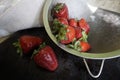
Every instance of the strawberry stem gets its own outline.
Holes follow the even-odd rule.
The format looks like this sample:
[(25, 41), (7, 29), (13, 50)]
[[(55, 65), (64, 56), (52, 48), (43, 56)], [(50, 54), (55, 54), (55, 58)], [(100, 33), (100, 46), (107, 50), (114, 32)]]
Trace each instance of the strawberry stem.
[(17, 52), (21, 57), (23, 52), (22, 51), (22, 50), (19, 40), (18, 41), (13, 43), (13, 45), (17, 48)]
[(61, 25), (59, 21), (57, 20), (59, 19), (54, 19), (53, 22), (52, 26), (51, 30), (52, 28), (52, 33), (55, 34), (57, 34), (59, 30)]
[(35, 55), (40, 51), (38, 50), (40, 50), (46, 46), (46, 43), (44, 41), (39, 47), (39, 48), (34, 50), (32, 55), (31, 58), (31, 60), (34, 56)]
[(57, 13), (63, 8), (64, 4), (65, 3), (57, 3), (57, 4), (54, 8), (55, 12)]
[(38, 50), (39, 50), (45, 47), (46, 45), (46, 43), (44, 42), (39, 46)]
[(57, 38), (58, 42), (62, 40), (67, 40), (66, 33), (67, 33), (67, 29), (66, 25), (62, 25), (60, 29), (58, 34), (56, 35), (58, 35)]
[(81, 49), (80, 42), (80, 40), (76, 40), (76, 38), (72, 43), (67, 45), (67, 47), (74, 49), (78, 51), (82, 50)]
[(85, 31), (82, 31), (82, 36), (83, 34), (82, 40), (86, 42), (89, 42), (87, 40), (88, 36)]

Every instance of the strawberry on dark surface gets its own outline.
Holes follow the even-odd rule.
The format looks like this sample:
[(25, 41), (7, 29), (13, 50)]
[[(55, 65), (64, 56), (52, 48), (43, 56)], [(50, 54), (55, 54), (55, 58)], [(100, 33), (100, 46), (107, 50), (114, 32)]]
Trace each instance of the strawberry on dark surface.
[(43, 46), (42, 44), (42, 46), (38, 51), (34, 53), (33, 57), (34, 61), (38, 66), (48, 70), (51, 71), (55, 71), (58, 66), (58, 62), (55, 54), (53, 50), (50, 46), (46, 45)]
[(78, 23), (79, 27), (81, 27), (82, 31), (83, 30), (88, 34), (90, 30), (89, 24), (88, 24), (84, 18), (80, 19)]
[(68, 6), (67, 8), (66, 4), (62, 3), (58, 3), (53, 7), (52, 14), (54, 18), (60, 18), (58, 17), (63, 18), (64, 18), (68, 19), (69, 17), (68, 10)]
[[(1, 43), (0, 48), (0, 68), (1, 80), (8, 80), (6, 79), (15, 80), (95, 80), (94, 78), (90, 77), (90, 76), (87, 71), (83, 61), (82, 58), (72, 55), (56, 46), (51, 40), (45, 30), (44, 27), (37, 27), (39, 28), (26, 29), (13, 34), (6, 40), (4, 41), (6, 42)], [(44, 39), (46, 39), (47, 44), (51, 46), (55, 51), (57, 55), (57, 58), (59, 62), (59, 67), (55, 70), (57, 71), (51, 72), (46, 70), (38, 66), (37, 68), (36, 64), (32, 61), (34, 60), (30, 60), (30, 62), (26, 61), (26, 59), (20, 58), (16, 53), (16, 49), (17, 48), (13, 47), (12, 43), (19, 38), (19, 36), (23, 35), (24, 34), (34, 35), (38, 36), (38, 35)], [(97, 79), (100, 80), (119, 80), (120, 78), (119, 74), (120, 72), (120, 58), (116, 58), (118, 59), (114, 59), (106, 60), (106, 62), (104, 66), (105, 70), (104, 68), (102, 75)], [(93, 72), (94, 69), (95, 73), (94, 74), (98, 73), (95, 71), (99, 71), (99, 66), (97, 65), (100, 65), (101, 61), (96, 64), (96, 60), (94, 61), (90, 61), (90, 67)], [(45, 35), (40, 35), (43, 34)], [(88, 64), (89, 66), (89, 63)]]
[(17, 49), (18, 53), (23, 54), (29, 54), (30, 52), (31, 51), (35, 49), (33, 48), (39, 47), (39, 46), (43, 41), (44, 40), (40, 38), (40, 37), (28, 35), (24, 35), (20, 37), (18, 41), (19, 42), (14, 43), (15, 46), (18, 47), (18, 51)]

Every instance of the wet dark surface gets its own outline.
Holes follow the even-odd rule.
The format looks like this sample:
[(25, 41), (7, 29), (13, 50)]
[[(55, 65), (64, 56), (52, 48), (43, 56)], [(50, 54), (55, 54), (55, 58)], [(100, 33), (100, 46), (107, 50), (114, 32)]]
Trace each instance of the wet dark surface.
[[(0, 80), (36, 80), (120, 80), (120, 58), (110, 59), (111, 60), (106, 60), (105, 63), (102, 73), (100, 77), (96, 79), (94, 79), (89, 75), (83, 62), (82, 58), (74, 56), (62, 50), (53, 43), (49, 38), (43, 27), (41, 28), (35, 28), (23, 30), (17, 32), (11, 35), (6, 41), (1, 44), (0, 45)], [(25, 34), (29, 35), (33, 35), (41, 37), (45, 40), (47, 44), (51, 46), (54, 50), (57, 56), (59, 64), (59, 66), (56, 71), (52, 72), (50, 72), (46, 70), (36, 66), (34, 62), (28, 58), (24, 57), (20, 57), (16, 52), (16, 48), (12, 45), (13, 43), (13, 42), (17, 41), (18, 38), (23, 35), (27, 35)], [(89, 60), (88, 61), (89, 65), (91, 69), (94, 74), (99, 70), (100, 62), (96, 60), (97, 61)]]

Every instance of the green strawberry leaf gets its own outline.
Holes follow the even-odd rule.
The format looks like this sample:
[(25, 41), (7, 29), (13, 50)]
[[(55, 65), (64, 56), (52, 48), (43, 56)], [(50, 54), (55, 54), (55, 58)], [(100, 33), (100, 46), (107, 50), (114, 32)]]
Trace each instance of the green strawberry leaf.
[(87, 40), (88, 36), (85, 31), (82, 31), (82, 36), (81, 40), (87, 42), (89, 42)]
[(31, 60), (34, 56), (35, 55), (43, 48), (47, 45), (46, 44), (44, 41), (39, 47), (39, 48), (34, 50), (32, 55), (31, 58)]
[(21, 57), (23, 53), (21, 46), (20, 45), (19, 39), (18, 41), (13, 43), (13, 46), (17, 48), (17, 52)]
[(60, 30), (61, 23), (56, 19), (54, 19), (53, 22), (51, 29), (52, 29), (52, 33), (54, 34), (58, 34), (59, 28)]
[(78, 51), (82, 50), (81, 49), (80, 42), (80, 40), (73, 39), (75, 40), (72, 42), (72, 43), (67, 45), (67, 47), (74, 49)]
[(57, 13), (63, 8), (64, 4), (65, 3), (57, 3), (54, 8), (55, 12)]
[(67, 40), (66, 34), (67, 32), (67, 27), (64, 25), (63, 24), (60, 28), (57, 39), (59, 41), (63, 40)]

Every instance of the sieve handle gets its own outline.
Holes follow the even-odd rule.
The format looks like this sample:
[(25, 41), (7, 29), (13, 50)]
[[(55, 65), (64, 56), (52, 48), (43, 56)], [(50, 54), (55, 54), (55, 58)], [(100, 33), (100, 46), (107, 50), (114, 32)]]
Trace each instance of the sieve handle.
[(105, 60), (104, 58), (101, 63), (100, 69), (97, 75), (93, 75), (92, 72), (91, 72), (89, 67), (85, 58), (83, 58), (83, 60), (87, 69), (88, 73), (94, 78), (98, 78), (100, 75), (103, 69), (104, 64)]

